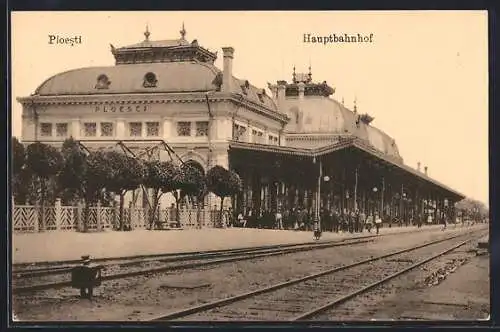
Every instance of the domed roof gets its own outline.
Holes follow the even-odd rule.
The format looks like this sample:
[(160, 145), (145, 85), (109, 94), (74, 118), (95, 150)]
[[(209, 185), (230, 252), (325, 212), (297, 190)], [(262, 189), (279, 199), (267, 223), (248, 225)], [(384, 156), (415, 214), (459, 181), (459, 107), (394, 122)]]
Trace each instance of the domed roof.
[(394, 139), (381, 130), (370, 125), (370, 117), (359, 114), (348, 109), (334, 99), (323, 97), (311, 97), (303, 99), (300, 103), (297, 98), (288, 98), (284, 100), (282, 111), (286, 113), (291, 119), (286, 128), (289, 133), (294, 133), (312, 136), (317, 135), (333, 134), (344, 135), (354, 135), (364, 140), (379, 151), (396, 158), (401, 159), (397, 145)]
[[(126, 64), (104, 67), (91, 67), (72, 70), (54, 75), (39, 86), (35, 93), (39, 95), (72, 95), (146, 93), (185, 92), (207, 91), (217, 89), (214, 80), (219, 71), (214, 65), (197, 62), (166, 62), (164, 63), (152, 63)], [(149, 73), (154, 74), (154, 78), (149, 84), (145, 76)]]
[[(222, 71), (212, 64), (195, 61), (184, 61), (181, 62), (147, 63), (123, 64), (114, 66), (81, 68), (60, 73), (49, 78), (36, 89), (35, 94), (42, 96), (78, 95), (132, 94), (137, 93), (172, 93), (218, 91), (222, 79)], [(232, 92), (240, 94), (253, 102), (266, 107), (277, 112), (277, 107), (271, 97), (266, 94), (264, 89), (259, 89), (246, 81), (233, 77)]]
[[(186, 31), (183, 24), (179, 39), (153, 41), (149, 39), (150, 33), (146, 27), (145, 39), (139, 43), (118, 48), (111, 45), (111, 52), (115, 58), (116, 62), (115, 66), (82, 68), (59, 73), (49, 78), (36, 89), (35, 94), (41, 96), (83, 95), (129, 94), (138, 93), (175, 93), (220, 91), (223, 80), (223, 72), (214, 65), (218, 52), (213, 53), (199, 45), (197, 40), (189, 42), (185, 39)], [(232, 77), (231, 92), (239, 94), (254, 103), (272, 110), (277, 111), (277, 107), (271, 97), (267, 96), (265, 90), (257, 88), (246, 81)]]

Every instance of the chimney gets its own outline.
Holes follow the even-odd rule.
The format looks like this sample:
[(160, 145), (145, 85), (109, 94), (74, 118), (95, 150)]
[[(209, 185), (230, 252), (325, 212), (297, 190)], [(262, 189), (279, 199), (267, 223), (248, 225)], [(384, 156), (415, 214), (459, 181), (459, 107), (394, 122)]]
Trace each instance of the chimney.
[(232, 84), (233, 80), (232, 76), (232, 65), (234, 54), (234, 48), (230, 47), (224, 47), (222, 48), (223, 52), (223, 82), (221, 91), (224, 92), (228, 92), (232, 91)]
[(298, 87), (299, 93), (298, 91), (299, 96), (299, 100), (300, 100), (304, 99), (305, 85), (305, 83), (301, 82), (298, 83)]
[(427, 176), (428, 172), (428, 168), (426, 165), (424, 168), (425, 175)]
[(268, 88), (271, 90), (272, 94), (272, 98), (275, 100), (277, 100), (278, 96), (278, 87), (277, 85), (273, 85), (269, 83), (268, 84)]
[(420, 173), (421, 169), (421, 164), (419, 161), (417, 164), (417, 171), (419, 171)]
[(282, 104), (285, 99), (286, 85), (286, 81), (277, 81), (277, 86), (278, 84), (277, 91), (277, 97), (278, 105)]

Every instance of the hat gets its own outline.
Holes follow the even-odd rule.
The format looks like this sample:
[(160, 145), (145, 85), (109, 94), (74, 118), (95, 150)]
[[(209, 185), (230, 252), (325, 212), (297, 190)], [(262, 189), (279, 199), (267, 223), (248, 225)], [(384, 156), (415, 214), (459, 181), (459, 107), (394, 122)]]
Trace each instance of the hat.
[(82, 263), (90, 263), (91, 259), (90, 260), (90, 255), (83, 255), (82, 257), (81, 255)]

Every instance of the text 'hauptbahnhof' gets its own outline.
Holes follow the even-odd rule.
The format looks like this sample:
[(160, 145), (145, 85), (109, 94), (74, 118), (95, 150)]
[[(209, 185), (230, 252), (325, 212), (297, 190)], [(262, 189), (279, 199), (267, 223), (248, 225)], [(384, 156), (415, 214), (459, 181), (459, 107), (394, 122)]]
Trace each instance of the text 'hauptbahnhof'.
[[(373, 117), (348, 108), (331, 97), (335, 91), (326, 81), (314, 81), (310, 70), (306, 73), (296, 73), (294, 68), (291, 81), (279, 80), (266, 89), (252, 85), (251, 80), (235, 78), (232, 72), (236, 52), (232, 47), (223, 47), (223, 70), (214, 65), (218, 53), (204, 48), (195, 40), (188, 42), (184, 27), (178, 40), (151, 40), (148, 29), (142, 42), (124, 47), (110, 47), (117, 64), (113, 66), (82, 68), (57, 74), (43, 82), (30, 97), (17, 98), (23, 106), (22, 141), (26, 144), (36, 141), (60, 146), (65, 139), (71, 136), (90, 149), (104, 148), (121, 142), (132, 150), (144, 150), (165, 142), (185, 161), (205, 171), (217, 164), (239, 173), (243, 183), (243, 191), (227, 203), (233, 204), (233, 210), (256, 215), (264, 211), (286, 211), (300, 206), (318, 215), (321, 208), (335, 209), (348, 212), (358, 209), (367, 213), (382, 212), (384, 216), (404, 218), (432, 218), (435, 222), (454, 217), (454, 203), (462, 199), (463, 195), (428, 176), (426, 167), (404, 165), (395, 140), (383, 131), (371, 125)], [(163, 160), (169, 157), (166, 150), (156, 149), (157, 157)]]

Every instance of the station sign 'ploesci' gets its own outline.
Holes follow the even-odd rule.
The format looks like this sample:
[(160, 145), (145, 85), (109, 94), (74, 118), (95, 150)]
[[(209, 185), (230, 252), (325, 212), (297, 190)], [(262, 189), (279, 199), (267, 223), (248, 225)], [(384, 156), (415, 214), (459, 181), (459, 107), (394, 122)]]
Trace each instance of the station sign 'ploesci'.
[(128, 113), (133, 112), (145, 112), (149, 111), (149, 105), (120, 105), (110, 104), (108, 105), (96, 105), (94, 109), (94, 112), (98, 113), (99, 112), (107, 113), (108, 112), (112, 112), (114, 113), (119, 112), (123, 113), (128, 112)]

